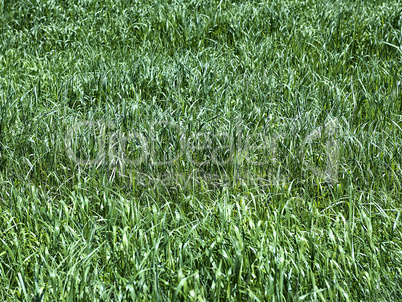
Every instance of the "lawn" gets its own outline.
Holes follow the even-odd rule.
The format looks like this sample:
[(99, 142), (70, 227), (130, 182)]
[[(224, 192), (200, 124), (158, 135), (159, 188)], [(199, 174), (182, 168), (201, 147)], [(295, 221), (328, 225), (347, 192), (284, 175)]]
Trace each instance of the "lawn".
[(398, 301), (402, 293), (402, 3), (397, 0), (376, 1), (328, 0), (221, 1), (77, 0), (0, 0), (0, 301)]

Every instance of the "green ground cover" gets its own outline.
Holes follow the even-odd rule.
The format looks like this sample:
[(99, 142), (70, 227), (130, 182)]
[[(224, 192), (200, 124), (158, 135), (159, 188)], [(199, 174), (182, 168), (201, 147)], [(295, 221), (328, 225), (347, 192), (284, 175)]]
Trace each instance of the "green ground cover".
[(398, 0), (378, 1), (277, 0), (273, 1), (174, 1), (122, 0), (106, 1), (0, 0), (0, 299), (12, 301), (183, 301), (397, 301), (402, 294), (402, 230), (401, 226), (402, 136), (402, 6)]

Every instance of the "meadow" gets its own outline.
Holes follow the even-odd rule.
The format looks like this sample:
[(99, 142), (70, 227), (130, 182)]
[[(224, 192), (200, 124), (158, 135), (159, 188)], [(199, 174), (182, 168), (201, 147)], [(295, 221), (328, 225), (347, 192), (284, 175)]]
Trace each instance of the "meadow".
[(0, 0), (0, 301), (398, 301), (402, 294), (402, 3), (397, 0), (374, 1), (284, 0), (262, 1), (192, 0), (104, 0)]

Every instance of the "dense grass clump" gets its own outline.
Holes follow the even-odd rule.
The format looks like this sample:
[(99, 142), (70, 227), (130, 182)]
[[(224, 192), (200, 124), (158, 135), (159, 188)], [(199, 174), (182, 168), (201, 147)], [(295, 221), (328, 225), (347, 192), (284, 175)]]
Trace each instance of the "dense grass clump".
[(78, 1), (0, 0), (0, 299), (12, 301), (173, 301), (397, 301), (402, 294), (402, 154), (402, 4), (398, 0), (378, 1), (277, 0), (273, 1), (150, 1), (146, 0)]

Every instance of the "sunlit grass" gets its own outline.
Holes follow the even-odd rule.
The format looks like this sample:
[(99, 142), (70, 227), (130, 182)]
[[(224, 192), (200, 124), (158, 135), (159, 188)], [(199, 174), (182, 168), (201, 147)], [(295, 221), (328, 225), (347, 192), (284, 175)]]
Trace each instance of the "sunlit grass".
[(402, 294), (401, 164), (402, 130), (402, 5), (397, 1), (261, 1), (21, 1), (0, 1), (0, 300), (33, 301), (151, 301), (187, 300), (192, 301), (397, 301)]

